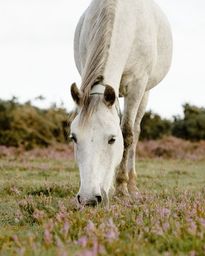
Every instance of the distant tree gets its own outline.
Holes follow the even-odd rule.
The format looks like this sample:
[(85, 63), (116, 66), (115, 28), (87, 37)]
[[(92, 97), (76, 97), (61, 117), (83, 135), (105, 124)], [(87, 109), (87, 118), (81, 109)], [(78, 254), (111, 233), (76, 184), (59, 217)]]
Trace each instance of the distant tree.
[(33, 99), (39, 101), (44, 101), (45, 99), (45, 97), (41, 95), (38, 96)]
[(166, 135), (170, 135), (171, 133), (171, 128), (172, 126), (171, 121), (170, 121), (166, 119), (162, 119), (159, 115), (154, 113), (151, 111), (147, 112), (146, 112), (142, 120), (141, 125), (141, 132), (140, 139), (143, 140), (148, 140), (153, 139), (155, 140), (161, 138)]
[(172, 133), (172, 134), (177, 137), (189, 140), (197, 141), (200, 140), (205, 140), (205, 108), (201, 108), (188, 104), (184, 104), (186, 105), (183, 105), (184, 112), (184, 116), (183, 118), (177, 117), (176, 116), (173, 124)]

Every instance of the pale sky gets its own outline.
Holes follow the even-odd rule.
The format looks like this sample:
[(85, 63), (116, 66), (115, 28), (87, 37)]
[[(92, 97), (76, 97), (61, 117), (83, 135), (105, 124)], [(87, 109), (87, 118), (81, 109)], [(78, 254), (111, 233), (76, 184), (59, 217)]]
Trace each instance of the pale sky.
[[(74, 63), (73, 50), (73, 38), (76, 25), (81, 14), (89, 4), (91, 0), (0, 0), (0, 98), (8, 99), (15, 95), (22, 101), (33, 99), (38, 95), (42, 95), (46, 98), (46, 102), (39, 104), (42, 106), (47, 106), (52, 102), (63, 102), (68, 110), (73, 109), (73, 103), (70, 96), (69, 87), (71, 83), (75, 81), (80, 87), (80, 78)], [(168, 17), (172, 26), (174, 41), (174, 56), (171, 70), (165, 80), (154, 89), (151, 92), (148, 108), (160, 114), (165, 117), (169, 117), (181, 113), (182, 109), (181, 105), (187, 102), (205, 107), (205, 0), (156, 0)]]

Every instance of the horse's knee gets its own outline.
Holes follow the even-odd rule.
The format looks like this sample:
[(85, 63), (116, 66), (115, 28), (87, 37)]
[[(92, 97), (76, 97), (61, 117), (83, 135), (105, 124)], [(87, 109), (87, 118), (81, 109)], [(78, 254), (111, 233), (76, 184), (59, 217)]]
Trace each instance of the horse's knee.
[(129, 180), (128, 174), (121, 170), (120, 173), (119, 171), (116, 177), (116, 195), (128, 195), (128, 189), (127, 185)]
[(125, 125), (123, 128), (123, 132), (122, 130), (124, 140), (124, 144), (125, 148), (129, 148), (133, 143), (134, 139), (134, 136), (133, 131), (129, 125)]
[(127, 173), (125, 172), (119, 171), (116, 177), (116, 181), (117, 185), (120, 184), (124, 183), (128, 183), (129, 179), (129, 177)]

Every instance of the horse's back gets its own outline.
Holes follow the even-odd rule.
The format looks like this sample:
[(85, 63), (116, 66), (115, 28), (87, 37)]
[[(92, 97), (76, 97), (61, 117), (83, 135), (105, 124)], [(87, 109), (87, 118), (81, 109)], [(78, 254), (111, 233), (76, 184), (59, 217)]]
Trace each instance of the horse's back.
[(137, 7), (137, 14), (136, 14), (138, 18), (136, 26), (136, 30), (135, 39), (128, 58), (125, 68), (123, 76), (126, 78), (121, 80), (127, 80), (127, 74), (133, 74), (137, 77), (141, 77), (144, 72), (148, 73), (149, 81), (147, 86), (147, 90), (150, 89), (159, 83), (166, 75), (171, 65), (172, 55), (172, 35), (170, 25), (166, 16), (158, 5), (152, 0), (133, 0)]
[(166, 16), (158, 5), (154, 2), (153, 3), (153, 7), (155, 15), (156, 25), (157, 23), (157, 40), (156, 51), (157, 55), (156, 62), (153, 66), (148, 84), (147, 89), (150, 89), (159, 83), (167, 74), (170, 68), (172, 59), (173, 46), (173, 42), (171, 28), (168, 20)]

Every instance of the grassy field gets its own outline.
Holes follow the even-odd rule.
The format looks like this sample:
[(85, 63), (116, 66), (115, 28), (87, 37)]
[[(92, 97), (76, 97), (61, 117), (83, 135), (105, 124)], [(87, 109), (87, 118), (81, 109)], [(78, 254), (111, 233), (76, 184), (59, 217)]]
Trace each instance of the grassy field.
[(109, 210), (102, 207), (76, 210), (74, 196), (78, 190), (79, 182), (79, 175), (72, 160), (68, 160), (64, 157), (52, 156), (45, 157), (38, 155), (31, 157), (25, 154), (21, 156), (10, 155), (0, 158), (0, 255), (74, 255), (83, 256), (106, 255), (189, 255), (205, 255), (205, 161), (165, 160), (160, 159), (148, 160), (140, 160), (138, 164), (138, 185), (142, 196), (135, 202), (131, 202), (117, 198), (112, 198)]

